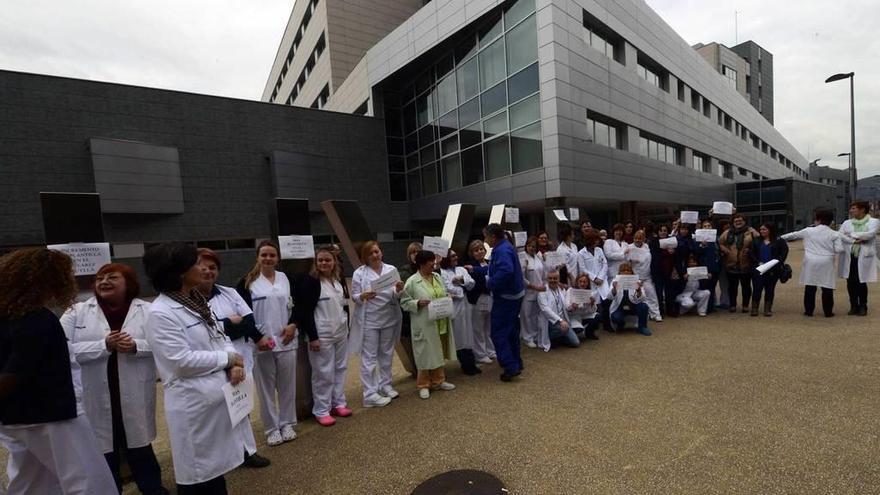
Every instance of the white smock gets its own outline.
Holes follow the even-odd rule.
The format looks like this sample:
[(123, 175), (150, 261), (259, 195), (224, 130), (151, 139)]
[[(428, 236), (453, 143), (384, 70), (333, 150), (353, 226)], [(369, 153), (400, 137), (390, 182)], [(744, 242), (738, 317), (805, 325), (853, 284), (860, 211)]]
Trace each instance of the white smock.
[[(592, 290), (603, 300), (607, 299), (611, 292), (610, 284), (608, 280), (608, 263), (601, 248), (596, 247), (592, 254), (585, 248), (581, 249), (578, 253), (577, 257), (579, 273), (585, 273), (590, 277)], [(602, 281), (600, 285), (596, 280)]]
[[(455, 268), (441, 269), (440, 274), (448, 294), (453, 299), (453, 314), (452, 319), (454, 338), (456, 346), (456, 350), (469, 349), (473, 349), (474, 341), (472, 324), (466, 307), (468, 303), (465, 296), (465, 290), (471, 290), (476, 283), (464, 267), (453, 267)], [(461, 277), (463, 281), (463, 285), (457, 285), (453, 283), (453, 278)]]
[(621, 241), (620, 243), (613, 239), (607, 239), (603, 245), (603, 253), (605, 256), (608, 263), (608, 279), (612, 279), (617, 276), (620, 265), (626, 260), (626, 256), (625, 252), (628, 246), (626, 242)]
[(362, 293), (371, 291), (372, 282), (384, 275), (397, 270), (394, 266), (383, 263), (380, 274), (366, 264), (357, 268), (352, 276), (351, 297), (355, 303), (353, 316), (351, 322), (351, 333), (349, 341), (349, 355), (360, 355), (362, 349), (365, 329), (377, 330), (393, 327), (395, 333), (392, 337), (395, 342), (399, 337), (402, 320), (402, 314), (399, 304), (399, 294), (393, 286), (376, 293), (376, 297), (367, 301), (363, 301), (359, 298)]
[(816, 286), (832, 289), (836, 288), (837, 276), (838, 276), (836, 264), (838, 254), (844, 252), (844, 245), (839, 234), (826, 225), (819, 225), (782, 235), (781, 238), (787, 241), (803, 239), (805, 254), (799, 280), (802, 285)]
[[(849, 277), (851, 252), (854, 246), (859, 246), (858, 263), (859, 279), (860, 283), (872, 283), (878, 280), (877, 275), (878, 265), (877, 261), (876, 240), (877, 236), (880, 231), (880, 220), (872, 218), (868, 220), (865, 232), (855, 232), (851, 220), (846, 220), (841, 226), (839, 232), (843, 235), (842, 239), (848, 248), (841, 253), (839, 259), (839, 276), (845, 279)], [(862, 240), (862, 244), (853, 244), (852, 239)]]

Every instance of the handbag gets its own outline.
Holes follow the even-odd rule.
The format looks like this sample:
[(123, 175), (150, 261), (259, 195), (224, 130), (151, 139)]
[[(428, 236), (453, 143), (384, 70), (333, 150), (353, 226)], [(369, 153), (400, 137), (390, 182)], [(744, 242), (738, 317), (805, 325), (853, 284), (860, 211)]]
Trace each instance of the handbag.
[(779, 281), (784, 284), (791, 279), (792, 275), (792, 267), (788, 264), (783, 264), (779, 278)]

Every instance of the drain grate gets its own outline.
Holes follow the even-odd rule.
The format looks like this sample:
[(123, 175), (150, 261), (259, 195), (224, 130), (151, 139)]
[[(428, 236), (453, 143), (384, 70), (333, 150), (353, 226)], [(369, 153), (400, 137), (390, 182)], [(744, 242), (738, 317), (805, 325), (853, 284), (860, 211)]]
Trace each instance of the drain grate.
[(412, 495), (504, 495), (508, 493), (503, 484), (498, 478), (486, 472), (474, 470), (456, 470), (437, 475), (423, 482), (413, 490)]

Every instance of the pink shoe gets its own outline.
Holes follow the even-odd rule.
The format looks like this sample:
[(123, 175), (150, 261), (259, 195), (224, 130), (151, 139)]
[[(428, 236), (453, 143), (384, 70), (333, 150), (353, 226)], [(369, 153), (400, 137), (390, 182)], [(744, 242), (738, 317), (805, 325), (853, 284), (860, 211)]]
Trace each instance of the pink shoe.
[(317, 416), (316, 419), (319, 424), (323, 426), (328, 426), (326, 427), (333, 426), (336, 422), (336, 420), (332, 417), (328, 415), (326, 416)]
[(331, 416), (344, 417), (350, 417), (353, 413), (352, 409), (343, 406), (333, 408), (330, 412)]

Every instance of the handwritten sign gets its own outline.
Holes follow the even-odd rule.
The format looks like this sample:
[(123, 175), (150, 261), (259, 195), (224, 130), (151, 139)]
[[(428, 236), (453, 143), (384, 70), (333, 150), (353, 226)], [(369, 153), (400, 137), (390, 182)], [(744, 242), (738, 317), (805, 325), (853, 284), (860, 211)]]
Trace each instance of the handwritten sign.
[(286, 236), (279, 236), (279, 244), (282, 259), (307, 259), (315, 257), (313, 236), (309, 235), (290, 235)]
[(451, 297), (441, 297), (443, 298), (433, 299), (428, 305), (429, 320), (437, 320), (445, 318), (450, 318), (453, 314), (453, 301)]
[(695, 240), (698, 242), (707, 242), (712, 243), (716, 242), (717, 238), (717, 229), (696, 229), (695, 232)]
[(568, 221), (565, 214), (565, 210), (559, 209), (554, 209), (553, 212), (558, 221), (564, 222)]
[(579, 209), (577, 208), (569, 208), (569, 217), (571, 221), (578, 221), (579, 219)]
[(733, 203), (721, 201), (717, 201), (713, 203), (712, 213), (718, 215), (733, 215)]
[(399, 272), (395, 269), (387, 273), (372, 281), (371, 286), (371, 290), (374, 292), (379, 292), (394, 287), (400, 279)]
[(638, 288), (639, 281), (639, 277), (636, 275), (619, 275), (616, 277), (617, 287), (618, 290), (626, 290), (633, 291)]
[(680, 222), (683, 224), (695, 224), (699, 223), (699, 212), (695, 211), (680, 211)]
[(577, 304), (581, 306), (588, 304), (590, 299), (592, 296), (592, 291), (587, 289), (575, 289), (573, 288), (569, 290), (569, 303), (573, 304)]
[(521, 247), (525, 246), (528, 238), (528, 233), (523, 231), (518, 232), (514, 232), (515, 243), (516, 247)]
[(230, 419), (233, 426), (235, 426), (250, 414), (254, 408), (253, 389), (253, 379), (248, 375), (243, 381), (234, 386), (228, 382), (224, 384), (222, 388), (224, 395)]
[(519, 209), (514, 207), (506, 207), (504, 217), (505, 219), (505, 223), (515, 224), (519, 223)]
[(549, 267), (555, 268), (559, 266), (564, 265), (567, 263), (568, 258), (566, 254), (555, 251), (549, 251), (544, 254), (545, 260), (545, 264)]
[(72, 258), (74, 265), (74, 271), (76, 276), (95, 275), (102, 266), (111, 262), (109, 243), (71, 243), (69, 244), (63, 244), (47, 245), (48, 249), (65, 253)]
[(659, 247), (662, 249), (673, 249), (678, 247), (678, 240), (674, 237), (668, 237), (659, 240)]
[(423, 240), (423, 250), (431, 252), (442, 257), (446, 257), (450, 246), (449, 242), (441, 237), (437, 237), (425, 236)]
[(688, 267), (687, 270), (688, 278), (691, 280), (702, 280), (710, 278), (706, 266), (698, 266), (696, 267)]

